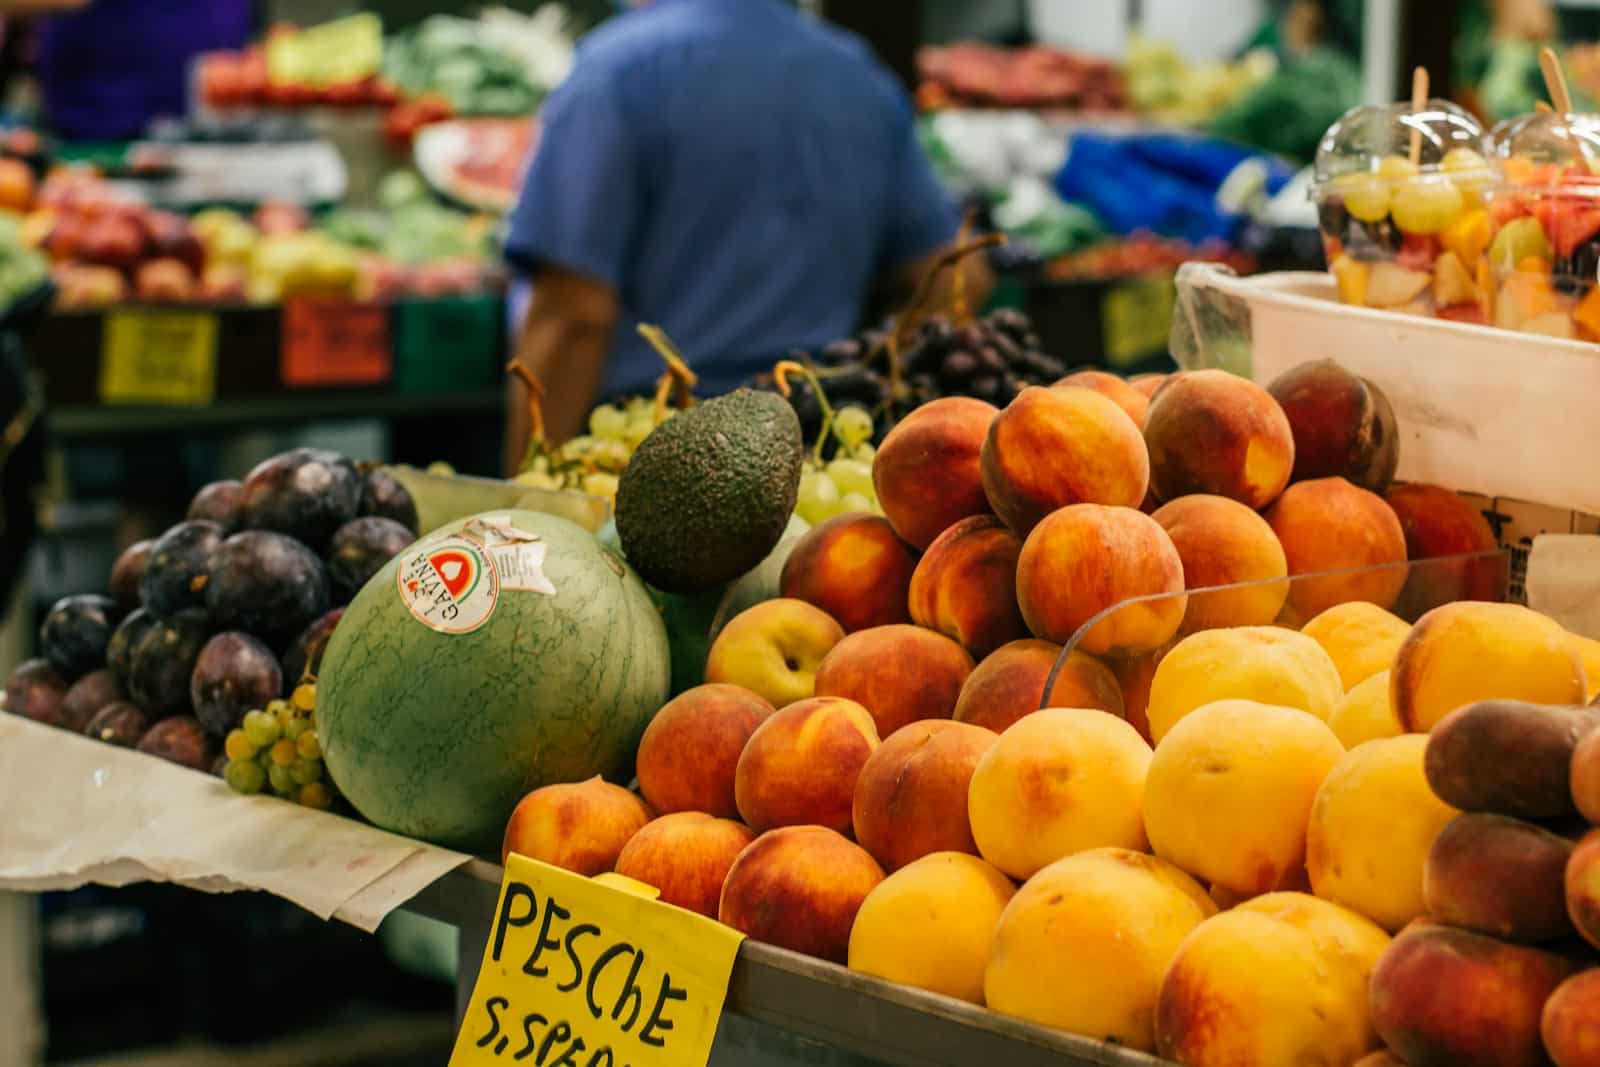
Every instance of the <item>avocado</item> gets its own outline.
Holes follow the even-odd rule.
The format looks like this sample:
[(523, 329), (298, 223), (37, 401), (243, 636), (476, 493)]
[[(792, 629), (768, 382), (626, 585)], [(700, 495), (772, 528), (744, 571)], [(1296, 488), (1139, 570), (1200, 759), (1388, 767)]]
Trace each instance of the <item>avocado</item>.
[(616, 496), (615, 523), (626, 558), (648, 584), (668, 593), (702, 593), (739, 577), (761, 562), (780, 540), (795, 504), (804, 453), (800, 425), (791, 405), (775, 394), (742, 389), (691, 408), (663, 422), (640, 443), (622, 474)]

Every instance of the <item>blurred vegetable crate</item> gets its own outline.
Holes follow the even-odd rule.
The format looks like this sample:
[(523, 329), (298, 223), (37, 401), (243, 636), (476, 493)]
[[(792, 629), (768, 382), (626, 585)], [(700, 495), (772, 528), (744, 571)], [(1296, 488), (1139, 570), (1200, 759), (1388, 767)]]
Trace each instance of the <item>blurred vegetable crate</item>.
[(54, 408), (124, 405), (147, 407), (201, 407), (216, 401), (239, 400), (310, 390), (429, 392), (460, 392), (491, 387), (498, 381), (504, 350), (501, 294), (489, 293), (474, 296), (422, 298), (382, 306), (310, 299), (272, 307), (128, 306), (52, 313), (43, 319), (29, 338), (29, 359), (42, 373), (47, 404)]
[(503, 331), (503, 299), (497, 294), (484, 295), (399, 302), (392, 307), (392, 332), (395, 351), (394, 388), (400, 392), (460, 391), (490, 387), (498, 381), (506, 353)]
[(1162, 272), (1112, 280), (1085, 280), (1065, 281), (1029, 280), (1022, 285), (1022, 306), (1040, 337), (1042, 351), (1065, 362), (1069, 367), (1098, 366), (1122, 375), (1172, 371), (1167, 342), (1176, 294), (1173, 273)]

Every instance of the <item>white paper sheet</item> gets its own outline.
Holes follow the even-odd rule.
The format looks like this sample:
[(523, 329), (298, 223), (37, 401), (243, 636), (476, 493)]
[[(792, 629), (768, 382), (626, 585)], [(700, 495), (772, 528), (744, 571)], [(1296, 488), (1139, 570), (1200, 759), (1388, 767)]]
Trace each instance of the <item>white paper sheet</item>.
[(471, 857), (378, 830), (363, 823), (263, 796), (235, 795), (218, 779), (134, 751), (118, 748), (11, 715), (0, 714), (0, 889), (35, 891), (72, 888), (90, 883), (118, 886), (140, 881), (168, 881), (211, 893), (259, 889), (290, 901), (321, 918), (336, 918), (372, 933), (386, 914)]
[(1589, 534), (1539, 534), (1534, 540), (1529, 554), (1525, 584), (1529, 607), (1549, 616), (1571, 632), (1593, 639), (1600, 639), (1600, 536)]

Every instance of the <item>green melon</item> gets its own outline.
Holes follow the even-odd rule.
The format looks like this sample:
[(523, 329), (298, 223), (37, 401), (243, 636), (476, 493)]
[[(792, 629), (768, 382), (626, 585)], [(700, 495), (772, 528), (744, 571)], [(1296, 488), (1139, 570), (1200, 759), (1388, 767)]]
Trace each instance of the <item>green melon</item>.
[[(530, 790), (549, 783), (579, 781), (598, 774), (625, 779), (646, 723), (667, 699), (671, 665), (666, 632), (645, 586), (621, 558), (578, 525), (551, 515), (511, 510), (451, 523), (393, 559), (359, 592), (328, 644), (318, 681), (318, 730), (327, 769), (336, 785), (361, 814), (382, 828), (454, 848), (493, 853), (515, 803)], [(531, 567), (536, 546), (543, 546), (542, 566)], [(540, 592), (537, 571), (554, 591)]]

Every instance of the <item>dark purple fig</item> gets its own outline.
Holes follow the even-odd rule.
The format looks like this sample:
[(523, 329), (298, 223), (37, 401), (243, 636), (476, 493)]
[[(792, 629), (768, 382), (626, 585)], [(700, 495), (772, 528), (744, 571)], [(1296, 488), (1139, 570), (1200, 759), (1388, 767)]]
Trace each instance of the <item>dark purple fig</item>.
[(245, 525), (250, 528), (273, 531), (294, 537), (320, 551), (338, 528), (358, 515), (361, 503), (363, 479), (352, 461), (327, 450), (298, 448), (261, 462), (247, 476), (243, 485)]
[(217, 523), (226, 534), (237, 531), (243, 525), (243, 484), (236, 480), (222, 480), (207, 484), (198, 491), (190, 503), (187, 518), (191, 520), (207, 520)]
[(42, 624), (39, 636), (40, 652), (62, 676), (70, 682), (89, 672), (105, 666), (108, 641), (119, 617), (115, 602), (106, 596), (85, 594), (61, 598), (53, 605)]
[(84, 728), (84, 736), (120, 747), (133, 748), (150, 727), (152, 721), (135, 705), (124, 700), (103, 706)]
[(197, 720), (184, 714), (155, 723), (137, 742), (137, 750), (204, 773), (210, 773), (212, 764), (217, 756), (216, 748)]
[(290, 645), (283, 658), (284, 696), (288, 696), (309, 675), (313, 679), (320, 670), (321, 660), (329, 639), (344, 613), (344, 608), (336, 608), (323, 615), (306, 628)]
[(43, 659), (30, 659), (18, 665), (6, 683), (5, 692), (5, 705), (8, 712), (52, 726), (63, 726), (62, 707), (68, 687), (65, 681), (50, 663)]
[(333, 537), (327, 559), (327, 572), (335, 602), (341, 604), (348, 603), (361, 588), (387, 563), (414, 541), (414, 533), (402, 524), (383, 517), (365, 517), (354, 520), (340, 528)]
[(221, 526), (209, 520), (188, 520), (171, 528), (156, 541), (141, 583), (141, 595), (146, 608), (159, 617), (171, 617), (187, 610), (204, 606), (210, 558), (225, 536)]
[(140, 588), (155, 541), (150, 539), (139, 541), (125, 549), (114, 564), (110, 575), (109, 592), (121, 612), (129, 613), (141, 606)]
[(121, 700), (123, 696), (110, 670), (102, 669), (84, 675), (68, 689), (63, 699), (61, 711), (62, 724), (65, 728), (81, 733), (87, 725), (103, 707)]
[(388, 518), (407, 528), (414, 535), (419, 532), (418, 513), (412, 496), (402, 483), (386, 470), (375, 466), (364, 475), (360, 511), (360, 515)]
[(128, 692), (134, 654), (138, 642), (159, 620), (146, 609), (140, 608), (127, 615), (113, 632), (107, 646), (107, 667), (123, 692)]
[(261, 708), (280, 695), (284, 683), (279, 662), (268, 647), (247, 634), (229, 631), (215, 635), (203, 647), (191, 678), (190, 697), (195, 716), (204, 728), (215, 737), (223, 738), (240, 724), (246, 712)]
[(192, 611), (158, 622), (148, 630), (135, 647), (127, 690), (134, 702), (156, 718), (189, 711), (189, 690), (195, 664), (210, 634), (204, 612)]
[(277, 648), (330, 608), (328, 581), (322, 562), (302, 543), (283, 534), (253, 530), (229, 537), (213, 554), (206, 603), (212, 618), (219, 628), (244, 631), (263, 638)]

